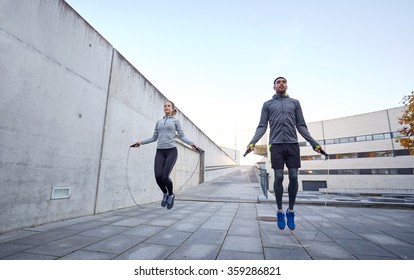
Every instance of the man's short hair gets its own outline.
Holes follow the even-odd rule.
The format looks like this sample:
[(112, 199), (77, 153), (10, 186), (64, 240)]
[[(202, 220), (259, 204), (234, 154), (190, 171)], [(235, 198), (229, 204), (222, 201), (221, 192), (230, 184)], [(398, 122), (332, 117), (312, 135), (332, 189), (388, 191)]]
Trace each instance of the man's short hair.
[(276, 82), (278, 79), (284, 79), (287, 83), (287, 79), (281, 76), (279, 77), (277, 77), (274, 81), (274, 86)]

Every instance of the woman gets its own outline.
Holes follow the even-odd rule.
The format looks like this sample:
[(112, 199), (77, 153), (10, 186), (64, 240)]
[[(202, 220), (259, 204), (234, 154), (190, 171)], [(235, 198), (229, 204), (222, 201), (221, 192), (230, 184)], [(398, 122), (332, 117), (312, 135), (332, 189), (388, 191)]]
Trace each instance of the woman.
[(154, 142), (158, 140), (154, 164), (155, 179), (157, 183), (164, 195), (160, 205), (169, 209), (173, 208), (175, 195), (173, 191), (173, 183), (169, 177), (170, 174), (174, 166), (178, 156), (175, 139), (176, 133), (181, 140), (192, 147), (192, 149), (197, 150), (197, 146), (185, 136), (180, 123), (179, 120), (174, 117), (177, 112), (174, 103), (170, 101), (166, 101), (164, 104), (164, 110), (165, 116), (157, 122), (152, 138), (137, 142), (130, 147), (138, 147), (142, 145)]

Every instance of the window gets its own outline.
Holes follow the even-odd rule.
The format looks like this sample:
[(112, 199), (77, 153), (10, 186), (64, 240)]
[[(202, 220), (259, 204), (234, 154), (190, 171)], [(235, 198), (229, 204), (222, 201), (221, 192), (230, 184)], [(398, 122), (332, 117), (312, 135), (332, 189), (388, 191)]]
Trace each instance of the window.
[(368, 157), (368, 152), (359, 152), (358, 154), (357, 152), (357, 157), (360, 158), (364, 158)]
[(386, 175), (390, 174), (390, 170), (388, 169), (378, 169), (378, 174), (381, 175)]
[(397, 138), (402, 136), (400, 132), (396, 131), (398, 132), (393, 132), (392, 134), (393, 138)]
[(373, 139), (376, 140), (380, 140), (384, 139), (384, 134), (375, 134), (374, 136), (373, 134)]
[(301, 170), (300, 174), (305, 175), (312, 175), (313, 173), (313, 171), (311, 170)]
[(345, 138), (339, 138), (339, 143), (348, 143), (349, 142), (349, 138), (347, 137), (343, 137)]
[(411, 168), (401, 168), (399, 169), (398, 170), (398, 174), (410, 174), (408, 175), (414, 174), (413, 171), (413, 169)]
[(399, 174), (398, 173), (398, 169), (390, 169), (390, 174), (395, 175)]
[(376, 152), (375, 153), (375, 157), (388, 157), (393, 156), (393, 152), (391, 151), (378, 151)]
[(414, 168), (402, 168), (398, 169), (394, 168), (383, 168), (381, 169), (334, 169), (326, 170), (328, 169), (314, 170), (299, 170), (299, 174), (304, 175), (326, 175), (330, 174), (331, 175), (414, 175)]
[(357, 142), (366, 141), (366, 139), (367, 141), (366, 136), (357, 136), (356, 139)]
[(395, 151), (395, 156), (405, 156), (409, 155), (409, 150), (407, 149), (401, 149), (399, 150), (395, 150), (394, 153)]

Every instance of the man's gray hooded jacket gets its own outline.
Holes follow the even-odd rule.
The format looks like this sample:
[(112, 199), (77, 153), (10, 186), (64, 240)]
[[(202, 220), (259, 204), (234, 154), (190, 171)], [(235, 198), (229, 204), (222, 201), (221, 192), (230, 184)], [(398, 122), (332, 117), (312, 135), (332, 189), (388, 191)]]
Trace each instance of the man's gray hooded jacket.
[(299, 101), (289, 97), (286, 93), (285, 95), (275, 94), (272, 99), (268, 100), (263, 104), (260, 121), (255, 134), (249, 144), (256, 144), (265, 133), (269, 124), (270, 131), (269, 140), (269, 144), (292, 143), (298, 143), (296, 129), (311, 145), (314, 148), (319, 145), (312, 137), (309, 132), (303, 116), (301, 107)]

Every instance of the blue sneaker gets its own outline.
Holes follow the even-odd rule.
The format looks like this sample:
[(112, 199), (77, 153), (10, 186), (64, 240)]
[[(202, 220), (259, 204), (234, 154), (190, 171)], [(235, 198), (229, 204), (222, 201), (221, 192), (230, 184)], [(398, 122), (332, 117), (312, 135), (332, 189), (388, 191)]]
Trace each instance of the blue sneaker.
[(285, 217), (285, 213), (283, 212), (277, 212), (277, 225), (280, 230), (284, 230), (285, 226), (286, 228)]
[(175, 194), (174, 194), (170, 196), (168, 196), (167, 201), (167, 209), (171, 209), (174, 205), (174, 202)]
[(161, 206), (164, 207), (168, 204), (167, 203), (168, 194), (164, 194), (163, 197), (162, 201), (161, 202)]
[(287, 225), (289, 228), (289, 229), (293, 231), (295, 228), (295, 224), (294, 220), (295, 214), (294, 212), (289, 212), (288, 208), (286, 211)]

